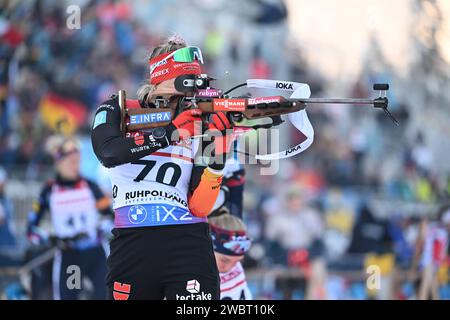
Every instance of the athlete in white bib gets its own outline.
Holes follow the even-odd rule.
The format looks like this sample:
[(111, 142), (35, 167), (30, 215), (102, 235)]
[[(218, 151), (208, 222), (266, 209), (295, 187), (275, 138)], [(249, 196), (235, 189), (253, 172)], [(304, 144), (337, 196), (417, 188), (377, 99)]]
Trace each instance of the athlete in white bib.
[[(51, 234), (60, 241), (65, 241), (64, 247), (57, 250), (53, 261), (52, 276), (53, 296), (54, 300), (73, 300), (79, 298), (80, 290), (71, 290), (67, 285), (68, 278), (73, 274), (68, 271), (69, 266), (79, 266), (81, 274), (90, 279), (93, 286), (93, 299), (106, 299), (106, 289), (104, 283), (104, 279), (106, 275), (106, 255), (100, 235), (100, 214), (112, 217), (111, 202), (102, 192), (97, 184), (80, 176), (79, 170), (80, 160), (79, 148), (75, 140), (69, 139), (60, 139), (54, 143), (54, 148), (50, 150), (55, 160), (57, 174), (54, 180), (48, 181), (43, 188), (38, 199), (33, 206), (33, 211), (29, 217), (28, 234), (29, 240), (35, 244), (42, 240), (36, 230), (43, 220), (47, 212), (50, 216)], [(41, 285), (32, 286), (32, 298), (41, 299), (41, 288), (46, 285), (45, 277), (40, 277)]]

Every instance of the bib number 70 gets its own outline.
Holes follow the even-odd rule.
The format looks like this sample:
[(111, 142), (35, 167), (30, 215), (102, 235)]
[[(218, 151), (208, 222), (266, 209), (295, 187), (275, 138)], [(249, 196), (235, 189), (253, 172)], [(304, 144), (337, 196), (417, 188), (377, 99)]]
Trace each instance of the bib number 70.
[[(178, 182), (182, 174), (180, 166), (174, 163), (166, 162), (160, 166), (157, 170), (156, 177), (155, 181), (160, 183), (174, 187)], [(151, 171), (155, 166), (157, 162), (153, 160), (136, 160), (138, 161), (131, 162), (131, 164), (138, 165), (143, 165), (144, 167), (138, 175), (134, 180), (135, 182), (139, 182), (145, 179), (146, 177)], [(168, 173), (167, 172), (170, 168), (173, 173), (168, 182), (166, 182)]]

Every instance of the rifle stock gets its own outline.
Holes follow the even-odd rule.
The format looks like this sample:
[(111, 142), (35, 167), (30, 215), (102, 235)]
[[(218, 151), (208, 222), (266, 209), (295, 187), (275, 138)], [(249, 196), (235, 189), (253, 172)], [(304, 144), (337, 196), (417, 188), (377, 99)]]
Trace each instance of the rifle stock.
[[(217, 112), (223, 112), (238, 118), (243, 117), (249, 120), (258, 119), (287, 114), (301, 110), (305, 108), (307, 104), (297, 101), (291, 101), (281, 97), (277, 97), (275, 101), (266, 103), (263, 99), (258, 103), (251, 103), (253, 99), (228, 98), (230, 99), (205, 99), (199, 100), (192, 104), (192, 108), (197, 108), (202, 110), (204, 114), (209, 114)], [(127, 108), (125, 102), (119, 103), (121, 106), (123, 128), (131, 131), (136, 130), (150, 129), (162, 126), (167, 126), (172, 121), (164, 121), (152, 122), (153, 119), (162, 113), (169, 113), (172, 120), (174, 111), (170, 108)], [(135, 119), (139, 115), (144, 123), (135, 123), (129, 119)], [(125, 96), (119, 92), (119, 102), (121, 96)], [(275, 97), (271, 97), (272, 101)]]

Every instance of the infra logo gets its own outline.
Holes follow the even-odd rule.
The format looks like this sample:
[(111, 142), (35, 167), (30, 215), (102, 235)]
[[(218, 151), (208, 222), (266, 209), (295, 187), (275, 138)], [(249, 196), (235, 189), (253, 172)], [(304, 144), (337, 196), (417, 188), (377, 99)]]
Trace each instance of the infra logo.
[(186, 290), (190, 293), (199, 293), (200, 291), (200, 283), (196, 280), (189, 280), (188, 282), (187, 280)]

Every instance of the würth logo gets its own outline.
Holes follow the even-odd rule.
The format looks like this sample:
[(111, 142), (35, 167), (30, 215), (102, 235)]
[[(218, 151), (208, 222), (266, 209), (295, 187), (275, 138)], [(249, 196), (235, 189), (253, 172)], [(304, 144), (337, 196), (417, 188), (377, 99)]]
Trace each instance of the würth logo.
[(196, 280), (189, 280), (188, 282), (187, 280), (186, 290), (190, 293), (199, 293), (200, 291), (200, 283)]
[(144, 137), (145, 136), (137, 135), (134, 137), (134, 141), (136, 145), (141, 145), (145, 142)]
[(131, 285), (117, 282), (114, 282), (113, 292), (113, 296), (114, 300), (128, 300), (130, 292), (131, 292)]
[(246, 107), (246, 100), (244, 99), (216, 99), (212, 100), (214, 101), (213, 107), (214, 111), (245, 111)]

